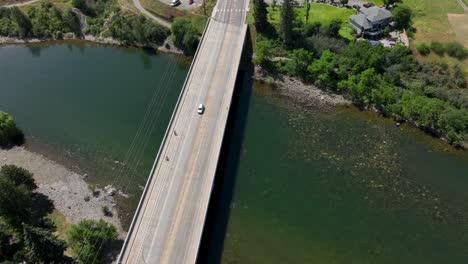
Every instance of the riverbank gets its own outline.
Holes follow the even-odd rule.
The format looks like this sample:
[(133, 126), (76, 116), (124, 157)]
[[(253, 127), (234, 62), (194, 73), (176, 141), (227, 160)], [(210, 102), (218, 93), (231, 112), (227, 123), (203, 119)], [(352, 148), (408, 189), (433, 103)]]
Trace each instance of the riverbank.
[(176, 47), (173, 42), (171, 35), (166, 39), (164, 45), (159, 46), (155, 44), (151, 45), (138, 44), (138, 43), (130, 45), (124, 43), (116, 39), (109, 37), (104, 38), (91, 35), (86, 35), (82, 37), (77, 37), (73, 34), (65, 34), (62, 39), (46, 38), (31, 38), (27, 39), (15, 38), (0, 36), (0, 45), (11, 45), (22, 44), (41, 43), (57, 41), (86, 41), (99, 44), (116, 46), (127, 47), (150, 48), (159, 51), (167, 53), (171, 53), (180, 55), (184, 55), (184, 52)]
[(352, 101), (347, 99), (341, 95), (336, 94), (322, 90), (313, 85), (303, 83), (302, 81), (297, 78), (279, 74), (274, 76), (268, 72), (261, 69), (260, 67), (256, 66), (254, 70), (253, 79), (265, 83), (270, 84), (275, 92), (290, 99), (291, 100), (300, 104), (306, 107), (312, 107), (324, 110), (330, 109), (331, 107), (341, 105), (351, 105)]
[[(110, 188), (102, 189), (96, 188), (95, 193), (100, 195), (93, 195), (85, 180), (86, 174), (82, 175), (72, 171), (40, 154), (35, 153), (23, 147), (15, 147), (7, 150), (0, 148), (0, 166), (10, 164), (22, 167), (33, 173), (33, 176), (38, 186), (38, 192), (46, 196), (53, 201), (55, 209), (64, 214), (69, 221), (75, 224), (85, 219), (102, 219), (114, 225), (119, 233), (119, 238), (124, 238), (126, 233), (123, 229), (117, 212), (115, 199), (116, 191)], [(108, 207), (112, 213), (112, 216), (104, 216), (103, 207)]]
[[(264, 83), (270, 84), (275, 92), (282, 96), (284, 96), (295, 102), (300, 104), (308, 108), (312, 107), (315, 109), (327, 110), (334, 106), (343, 105), (353, 105), (360, 106), (355, 104), (352, 100), (336, 93), (325, 91), (313, 85), (303, 83), (300, 79), (280, 74), (276, 74), (274, 75), (269, 72), (264, 70), (257, 66), (255, 66), (253, 77), (254, 79)], [(449, 142), (445, 135), (436, 129), (429, 129), (423, 127), (415, 121), (404, 120), (404, 121), (422, 130), (428, 134), (438, 138), (449, 144)], [(377, 112), (384, 117), (388, 117), (385, 113), (374, 107), (366, 107), (367, 110)], [(468, 150), (468, 142), (462, 142), (459, 144), (454, 146), (454, 147)], [(395, 125), (400, 125), (401, 121), (395, 121)]]

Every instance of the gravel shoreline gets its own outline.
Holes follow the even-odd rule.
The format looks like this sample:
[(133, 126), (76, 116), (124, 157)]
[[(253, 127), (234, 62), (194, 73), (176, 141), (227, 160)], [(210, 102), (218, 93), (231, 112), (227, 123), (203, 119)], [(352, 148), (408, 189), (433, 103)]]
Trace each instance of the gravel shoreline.
[(275, 92), (292, 100), (293, 101), (305, 106), (326, 110), (332, 107), (340, 105), (351, 105), (352, 102), (340, 95), (325, 91), (318, 88), (313, 85), (305, 84), (297, 78), (290, 77), (283, 75), (279, 75), (273, 76), (259, 67), (255, 67), (254, 72), (253, 79), (270, 84)]
[[(75, 224), (84, 219), (102, 219), (116, 226), (120, 238), (125, 238), (126, 233), (123, 229), (118, 214), (114, 197), (114, 193), (100, 189), (95, 189), (101, 193), (96, 198), (89, 189), (85, 179), (86, 175), (81, 175), (72, 171), (57, 163), (44, 157), (43, 155), (32, 152), (23, 147), (15, 147), (11, 149), (0, 149), (0, 166), (13, 164), (24, 168), (33, 173), (33, 176), (38, 186), (37, 192), (46, 196), (53, 201), (55, 209), (64, 214), (69, 221)], [(102, 209), (105, 205), (112, 211), (112, 216), (105, 216)], [(89, 197), (88, 202), (84, 199)]]

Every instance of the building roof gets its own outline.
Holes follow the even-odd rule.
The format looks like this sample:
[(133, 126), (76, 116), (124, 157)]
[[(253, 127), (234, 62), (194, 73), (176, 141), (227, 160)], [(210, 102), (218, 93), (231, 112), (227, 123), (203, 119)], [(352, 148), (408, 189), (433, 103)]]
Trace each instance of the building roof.
[(367, 16), (367, 18), (371, 23), (374, 22), (380, 21), (386, 19), (391, 18), (392, 16), (391, 12), (384, 8), (382, 8), (377, 6), (373, 6), (369, 8), (362, 7), (360, 10), (360, 12), (361, 12)]
[(348, 18), (356, 24), (360, 26), (365, 30), (372, 28), (372, 26), (369, 22), (367, 18), (367, 15), (362, 13), (361, 13), (354, 15), (350, 16), (350, 18)]

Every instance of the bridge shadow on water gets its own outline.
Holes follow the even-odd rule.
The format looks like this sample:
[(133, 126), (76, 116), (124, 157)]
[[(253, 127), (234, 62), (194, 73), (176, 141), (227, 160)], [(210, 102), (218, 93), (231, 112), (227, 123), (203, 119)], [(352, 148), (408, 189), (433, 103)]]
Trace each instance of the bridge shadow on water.
[[(234, 93), (227, 125), (222, 146), (209, 206), (197, 260), (196, 264), (214, 264), (221, 263), (222, 255), (224, 247), (224, 242), (227, 230), (230, 213), (230, 207), (233, 196), (241, 150), (247, 118), (251, 96), (253, 68), (250, 63), (250, 59), (242, 60), (237, 77)], [(251, 58), (251, 51), (249, 43), (251, 35), (247, 34), (243, 57)]]

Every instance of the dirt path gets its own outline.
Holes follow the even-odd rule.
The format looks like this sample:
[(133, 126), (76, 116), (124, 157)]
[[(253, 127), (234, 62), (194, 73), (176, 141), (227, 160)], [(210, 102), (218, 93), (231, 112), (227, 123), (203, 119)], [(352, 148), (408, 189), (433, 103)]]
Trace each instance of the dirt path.
[(168, 22), (154, 15), (145, 9), (138, 0), (133, 0), (133, 2), (136, 8), (144, 15), (158, 23), (168, 28), (171, 28), (171, 23)]

